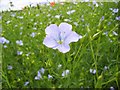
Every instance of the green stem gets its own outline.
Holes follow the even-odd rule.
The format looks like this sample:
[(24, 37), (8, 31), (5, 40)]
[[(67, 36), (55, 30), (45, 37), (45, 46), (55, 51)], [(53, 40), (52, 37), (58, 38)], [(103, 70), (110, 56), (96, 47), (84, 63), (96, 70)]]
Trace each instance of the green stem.
[(97, 61), (96, 61), (94, 52), (93, 47), (91, 41), (90, 43), (90, 47), (92, 52), (92, 56), (95, 64), (96, 74), (96, 75), (98, 79), (98, 74), (97, 65)]
[[(62, 60), (63, 66), (66, 67), (65, 56), (65, 54), (61, 53), (60, 52), (60, 56), (63, 58), (61, 58)], [(64, 69), (65, 69), (65, 68), (64, 67)]]
[(104, 83), (101, 84), (104, 85), (105, 85), (111, 82), (116, 80), (116, 78), (112, 78), (114, 79), (111, 79), (108, 81)]
[(82, 40), (81, 43), (81, 45), (80, 45), (76, 54), (73, 60), (75, 61), (75, 60), (78, 55), (80, 51), (82, 46), (82, 42), (84, 41), (85, 37), (85, 35), (84, 35), (81, 40)]
[(8, 78), (3, 74), (3, 70), (2, 72), (2, 76), (6, 81), (9, 88), (10, 90), (11, 88)]
[(93, 40), (90, 33), (92, 33), (89, 31), (92, 31), (88, 28), (90, 27), (88, 25), (87, 30), (89, 38), (90, 46), (92, 54), (93, 59), (94, 61), (96, 72), (96, 76), (98, 79), (98, 72), (97, 67), (97, 63), (94, 52), (93, 48), (92, 41)]

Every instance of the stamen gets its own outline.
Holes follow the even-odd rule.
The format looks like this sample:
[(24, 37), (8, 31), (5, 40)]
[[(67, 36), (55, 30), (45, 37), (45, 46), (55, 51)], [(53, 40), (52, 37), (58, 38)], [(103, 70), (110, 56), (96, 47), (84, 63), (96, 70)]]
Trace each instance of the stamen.
[(63, 40), (58, 40), (57, 42), (60, 44), (64, 43), (63, 42)]

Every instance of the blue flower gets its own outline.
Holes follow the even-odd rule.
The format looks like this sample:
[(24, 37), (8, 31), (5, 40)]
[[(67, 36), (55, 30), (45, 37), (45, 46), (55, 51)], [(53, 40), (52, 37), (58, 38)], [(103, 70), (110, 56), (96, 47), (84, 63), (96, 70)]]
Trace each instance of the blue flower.
[(9, 42), (10, 41), (3, 37), (0, 37), (0, 43), (2, 44), (6, 44), (4, 43), (8, 44)]
[(7, 46), (5, 45), (2, 47), (7, 48)]
[(69, 15), (75, 12), (77, 10), (70, 10), (72, 11), (68, 11), (67, 14)]
[(12, 21), (7, 21), (6, 24), (8, 24)]
[(95, 6), (98, 7), (98, 2), (97, 4), (96, 0), (93, 0), (93, 5), (97, 5)]
[(22, 55), (24, 53), (21, 51), (17, 51), (17, 55)]
[(17, 44), (21, 46), (23, 46), (23, 41), (21, 40), (17, 40), (16, 43)]
[(95, 74), (96, 74), (96, 70), (94, 69), (90, 69), (90, 73)]
[(118, 13), (119, 9), (118, 8), (114, 8), (116, 9), (113, 9), (113, 13)]
[(26, 86), (31, 82), (28, 81), (27, 80), (24, 84), (24, 86)]
[(68, 75), (70, 72), (69, 70), (64, 70), (66, 71), (63, 71), (62, 75), (63, 77)]
[(120, 16), (119, 16), (115, 18), (117, 19), (115, 20), (120, 20)]
[(113, 88), (111, 85), (110, 90), (115, 90), (114, 87)]
[(53, 78), (49, 73), (48, 75), (48, 79), (49, 79)]
[(61, 52), (64, 53), (68, 52), (70, 49), (70, 48), (69, 44), (72, 42), (77, 42), (80, 38), (80, 34), (79, 36), (76, 32), (72, 31), (72, 25), (71, 25), (67, 23), (61, 23), (58, 27), (56, 24), (52, 24), (48, 26), (45, 30), (46, 34), (47, 34), (43, 42), (44, 45), (50, 48), (57, 49)]
[(33, 32), (29, 35), (34, 38), (36, 34), (37, 33)]
[(110, 68), (108, 66), (104, 66), (104, 70), (108, 70)]
[(35, 76), (35, 80), (39, 80), (42, 79), (42, 76), (39, 70), (37, 76)]
[(45, 70), (46, 69), (42, 68), (39, 70), (43, 75), (45, 71)]
[(103, 16), (102, 15), (101, 21), (103, 21), (105, 17)]
[(14, 68), (10, 65), (9, 64), (7, 68), (9, 69), (7, 70), (12, 70)]

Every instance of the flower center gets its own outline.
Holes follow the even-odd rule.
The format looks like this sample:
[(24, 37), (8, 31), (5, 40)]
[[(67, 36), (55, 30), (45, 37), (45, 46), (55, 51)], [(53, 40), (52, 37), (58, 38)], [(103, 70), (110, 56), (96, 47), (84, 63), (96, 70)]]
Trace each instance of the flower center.
[(58, 40), (57, 42), (60, 44), (64, 43), (63, 42), (63, 40)]
[(65, 34), (64, 36), (65, 32), (63, 32), (59, 33), (59, 34), (57, 42), (59, 44), (63, 44), (64, 40), (64, 38)]

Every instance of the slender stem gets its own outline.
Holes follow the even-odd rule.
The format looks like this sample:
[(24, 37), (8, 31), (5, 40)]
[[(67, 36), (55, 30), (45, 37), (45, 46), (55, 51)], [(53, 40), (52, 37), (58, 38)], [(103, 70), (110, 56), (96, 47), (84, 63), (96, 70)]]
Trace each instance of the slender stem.
[(9, 88), (10, 90), (11, 88), (8, 78), (4, 75), (3, 74), (3, 70), (2, 72), (2, 76), (6, 81)]
[(61, 60), (62, 58), (62, 62), (65, 68), (66, 65), (65, 58), (65, 54), (61, 53), (60, 52), (60, 56), (62, 57)]
[[(82, 43), (79, 47), (77, 52), (73, 60), (75, 60), (79, 53), (81, 49), (82, 45)], [(84, 41), (84, 39), (85, 35), (84, 35), (81, 40)]]
[(92, 43), (92, 38), (90, 32), (89, 26), (88, 25), (87, 29), (89, 37), (90, 48), (92, 53), (92, 56), (94, 61), (96, 72), (96, 76), (98, 79), (98, 75), (97, 64), (97, 60), (96, 62), (97, 58), (96, 60), (95, 56)]
[(96, 74), (96, 75), (98, 79), (98, 75), (97, 66), (97, 61), (96, 61), (94, 52), (93, 47), (91, 41), (90, 43), (90, 47), (92, 52), (92, 56), (95, 64)]

